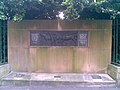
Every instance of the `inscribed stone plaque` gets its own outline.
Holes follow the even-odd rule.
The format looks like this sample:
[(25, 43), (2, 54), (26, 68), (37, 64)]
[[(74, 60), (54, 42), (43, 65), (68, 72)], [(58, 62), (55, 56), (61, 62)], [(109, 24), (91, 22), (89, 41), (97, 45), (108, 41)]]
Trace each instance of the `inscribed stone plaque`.
[(88, 32), (78, 32), (78, 46), (88, 46)]
[[(88, 40), (87, 40), (88, 38), (88, 33), (86, 32), (70, 31), (30, 31), (30, 46), (87, 46), (88, 42), (87, 44)], [(87, 35), (85, 39), (84, 36), (84, 35)]]

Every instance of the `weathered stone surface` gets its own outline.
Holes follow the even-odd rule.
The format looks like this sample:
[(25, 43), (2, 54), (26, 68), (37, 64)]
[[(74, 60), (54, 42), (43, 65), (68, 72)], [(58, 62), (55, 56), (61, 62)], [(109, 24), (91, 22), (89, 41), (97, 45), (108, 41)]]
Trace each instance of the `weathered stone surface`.
[(0, 65), (0, 79), (10, 73), (11, 69), (10, 65), (8, 64), (4, 64), (6, 65)]
[[(3, 86), (51, 86), (49, 87), (56, 86), (69, 86), (73, 85), (82, 87), (85, 86), (91, 87), (95, 86), (99, 87), (104, 86), (109, 86), (107, 85), (114, 87), (115, 87), (116, 83), (109, 75), (105, 74), (89, 74), (85, 73), (87, 74), (69, 73), (61, 73), (63, 74), (59, 73), (35, 73), (19, 72), (12, 72), (6, 77), (2, 78), (2, 81), (0, 85)], [(101, 77), (99, 78), (91, 78), (94, 76)]]
[(108, 67), (108, 74), (114, 79), (118, 81), (120, 81), (120, 66), (112, 65), (114, 64), (109, 64)]
[[(24, 21), (18, 23), (16, 22), (8, 21), (8, 49), (8, 59), (13, 71), (21, 72), (46, 73), (58, 73), (56, 72), (63, 73), (97, 73), (95, 72), (102, 73), (106, 73), (107, 71), (108, 64), (112, 63), (111, 62), (111, 57), (112, 27), (112, 21), (110, 20), (77, 20), (73, 21), (59, 20), (22, 20)], [(69, 32), (75, 32), (75, 31), (79, 32), (84, 31), (84, 32), (88, 31), (88, 46), (85, 47), (81, 46), (30, 46), (30, 31), (37, 31), (35, 30), (42, 32)], [(55, 34), (54, 37), (53, 43), (55, 41), (57, 41), (57, 45), (62, 42), (64, 38)], [(68, 41), (70, 37), (68, 39), (68, 33), (67, 36)], [(50, 41), (51, 43), (51, 39), (50, 37)], [(82, 40), (80, 40), (83, 44)], [(68, 42), (66, 39), (65, 42), (66, 40), (68, 44)], [(62, 41), (59, 40), (63, 39), (62, 40)], [(67, 35), (62, 35), (65, 36)], [(48, 37), (47, 40), (48, 42)]]

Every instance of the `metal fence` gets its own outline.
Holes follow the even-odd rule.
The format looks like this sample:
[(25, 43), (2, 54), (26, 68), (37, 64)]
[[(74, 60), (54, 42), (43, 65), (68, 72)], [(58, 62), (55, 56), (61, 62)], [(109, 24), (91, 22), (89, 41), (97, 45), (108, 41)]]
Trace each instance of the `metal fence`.
[(117, 20), (113, 20), (112, 29), (113, 27), (112, 34), (112, 64), (114, 64), (120, 66), (120, 19), (115, 19)]
[(8, 54), (7, 47), (7, 21), (4, 21), (0, 20), (0, 65), (5, 64), (8, 62), (8, 57), (7, 52)]

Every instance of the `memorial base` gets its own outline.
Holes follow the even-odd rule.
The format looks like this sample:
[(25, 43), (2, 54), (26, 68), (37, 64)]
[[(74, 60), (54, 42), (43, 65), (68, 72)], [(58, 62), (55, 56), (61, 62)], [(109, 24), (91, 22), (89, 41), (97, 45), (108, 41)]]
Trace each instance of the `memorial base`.
[(120, 81), (120, 66), (112, 65), (114, 64), (109, 64), (108, 67), (108, 73), (111, 77), (117, 81)]

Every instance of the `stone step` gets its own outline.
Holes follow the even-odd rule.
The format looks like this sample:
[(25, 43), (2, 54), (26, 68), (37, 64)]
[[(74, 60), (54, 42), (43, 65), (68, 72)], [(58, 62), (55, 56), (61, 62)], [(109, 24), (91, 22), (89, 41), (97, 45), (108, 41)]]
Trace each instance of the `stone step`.
[(6, 80), (1, 82), (1, 86), (14, 86), (12, 87), (17, 86), (37, 86), (46, 87), (44, 86), (51, 87), (74, 87), (72, 86), (77, 87), (116, 87), (116, 84), (114, 83), (92, 83), (78, 82), (68, 82), (54, 81), (32, 81), (18, 80), (8, 80), (10, 81)]
[(51, 73), (25, 73), (17, 72), (13, 72), (11, 73), (7, 76), (3, 78), (2, 77), (1, 84), (3, 86), (48, 86), (52, 87), (56, 86), (60, 87), (58, 86), (64, 87), (69, 86), (84, 87), (84, 86), (89, 87), (102, 87), (100, 86), (105, 87), (115, 87), (116, 85), (116, 83), (109, 75), (105, 74), (84, 74), (68, 73), (53, 73), (55, 74)]

